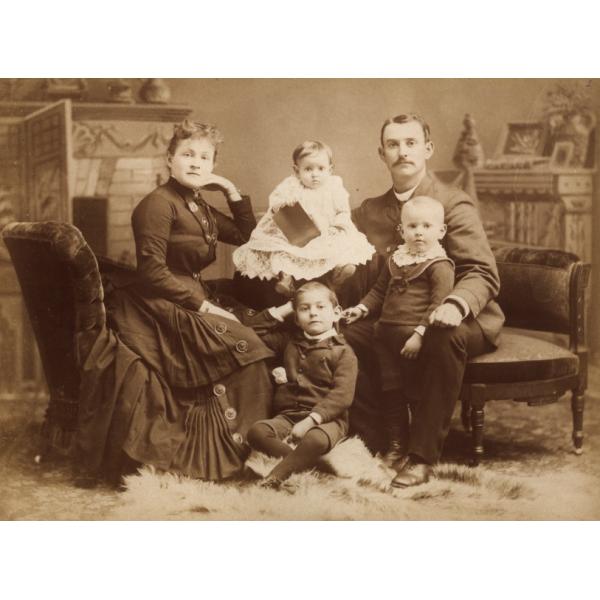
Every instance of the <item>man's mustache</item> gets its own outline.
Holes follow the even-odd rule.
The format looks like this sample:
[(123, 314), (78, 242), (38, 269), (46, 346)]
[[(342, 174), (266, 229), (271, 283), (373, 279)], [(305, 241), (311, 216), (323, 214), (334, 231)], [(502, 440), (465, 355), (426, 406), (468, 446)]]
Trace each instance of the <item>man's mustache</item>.
[(404, 159), (398, 159), (394, 164), (394, 165), (407, 164), (413, 164), (412, 161), (411, 161)]

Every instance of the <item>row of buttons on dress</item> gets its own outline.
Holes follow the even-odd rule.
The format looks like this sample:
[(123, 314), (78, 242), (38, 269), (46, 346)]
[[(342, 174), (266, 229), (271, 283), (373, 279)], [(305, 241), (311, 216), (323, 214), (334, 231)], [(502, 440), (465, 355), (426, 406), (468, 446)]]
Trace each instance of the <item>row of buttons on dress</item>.
[[(243, 353), (247, 352), (249, 348), (249, 345), (247, 341), (242, 339), (237, 341), (235, 345), (236, 351)], [(232, 407), (227, 407), (224, 412), (224, 415), (227, 420), (232, 421), (237, 418), (237, 411)], [(228, 330), (227, 324), (221, 321), (215, 325), (215, 332), (220, 335), (225, 334)], [(216, 397), (222, 396), (226, 391), (226, 387), (222, 384), (216, 384), (213, 389), (213, 392)], [(232, 435), (232, 439), (239, 444), (243, 443), (243, 438), (241, 434), (235, 431)], [(246, 309), (246, 314), (249, 316), (254, 316), (257, 312), (253, 309)], [(227, 310), (233, 314), (234, 310), (232, 307), (228, 307)]]
[[(249, 316), (253, 316), (256, 314), (256, 310), (249, 308), (245, 310), (245, 313)], [(235, 312), (235, 308), (233, 307), (226, 307), (226, 310), (231, 313), (233, 313)]]
[[(216, 243), (217, 239), (217, 235), (213, 233), (214, 234), (207, 234), (204, 229), (204, 231), (206, 240), (209, 244)], [(204, 228), (208, 228), (209, 224), (208, 219), (207, 221), (206, 217), (202, 217), (201, 219), (201, 223), (203, 227)]]
[[(237, 415), (237, 411), (232, 407), (227, 407), (224, 412), (224, 415), (227, 420), (232, 421), (236, 419)], [(226, 393), (226, 389), (225, 385), (221, 384), (216, 384), (213, 388), (213, 393), (217, 398), (224, 395)], [(242, 435), (235, 431), (232, 435), (234, 441), (239, 444), (243, 443), (243, 439)]]
[[(247, 341), (242, 339), (243, 340), (238, 340), (235, 344), (235, 349), (240, 353), (244, 353), (248, 351), (249, 345)], [(223, 322), (218, 322), (215, 326), (215, 332), (220, 335), (222, 335), (228, 331), (227, 325)]]

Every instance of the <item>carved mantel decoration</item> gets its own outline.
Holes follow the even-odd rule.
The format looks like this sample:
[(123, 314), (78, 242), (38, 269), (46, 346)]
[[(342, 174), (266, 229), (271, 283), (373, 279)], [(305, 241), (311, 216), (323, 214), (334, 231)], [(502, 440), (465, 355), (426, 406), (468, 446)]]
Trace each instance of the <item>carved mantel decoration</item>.
[(164, 124), (153, 124), (147, 127), (143, 133), (138, 133), (136, 137), (125, 137), (124, 131), (125, 127), (112, 123), (107, 125), (103, 122), (87, 122), (75, 121), (73, 125), (73, 153), (75, 158), (84, 158), (105, 156), (142, 155), (154, 155), (163, 152), (170, 139), (173, 130), (172, 126)]

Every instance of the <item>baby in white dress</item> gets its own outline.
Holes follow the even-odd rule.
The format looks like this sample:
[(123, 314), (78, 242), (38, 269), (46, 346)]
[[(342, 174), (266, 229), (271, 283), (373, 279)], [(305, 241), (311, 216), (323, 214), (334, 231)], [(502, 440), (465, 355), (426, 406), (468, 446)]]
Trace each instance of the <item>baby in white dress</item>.
[[(268, 210), (258, 223), (248, 242), (235, 250), (232, 259), (238, 271), (249, 278), (277, 279), (276, 290), (289, 296), (293, 293), (296, 280), (310, 280), (325, 277), (325, 281), (335, 288), (355, 272), (357, 264), (364, 264), (374, 255), (375, 249), (353, 224), (350, 215), (349, 196), (340, 177), (333, 175), (332, 152), (326, 144), (318, 141), (305, 141), (293, 151), (293, 174), (285, 178), (270, 195)], [(275, 222), (273, 216), (282, 206), (300, 204), (321, 233), (302, 247), (291, 243)]]

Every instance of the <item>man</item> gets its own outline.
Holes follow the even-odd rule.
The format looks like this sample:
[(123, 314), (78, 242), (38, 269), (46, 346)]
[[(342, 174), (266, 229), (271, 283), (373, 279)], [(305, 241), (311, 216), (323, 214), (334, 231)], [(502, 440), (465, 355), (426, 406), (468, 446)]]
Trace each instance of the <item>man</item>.
[[(374, 283), (387, 255), (401, 242), (398, 224), (403, 202), (414, 196), (430, 196), (444, 204), (447, 233), (443, 244), (448, 255), (455, 263), (456, 280), (453, 291), (431, 315), (423, 339), (423, 347), (418, 358), (414, 389), (411, 385), (412, 418), (406, 431), (388, 431), (390, 450), (396, 453), (392, 464), (398, 472), (392, 483), (395, 487), (406, 487), (426, 482), (440, 456), (455, 405), (459, 395), (467, 359), (493, 349), (504, 320), (501, 309), (494, 300), (499, 290), (499, 279), (494, 257), (490, 249), (475, 203), (466, 193), (443, 185), (427, 172), (426, 163), (435, 150), (427, 123), (417, 114), (405, 114), (387, 120), (382, 127), (379, 155), (391, 174), (393, 186), (385, 195), (365, 200), (353, 213), (354, 222), (376, 248), (378, 255), (356, 275), (345, 290), (345, 303), (357, 302)], [(367, 314), (365, 318), (349, 326), (345, 331), (346, 338), (354, 348), (361, 362), (362, 375), (359, 379), (351, 423), (358, 432), (365, 428), (360, 421), (377, 412), (373, 405), (381, 395), (367, 384), (377, 380), (375, 376), (372, 347), (374, 317)], [(396, 410), (407, 410), (400, 403)]]

